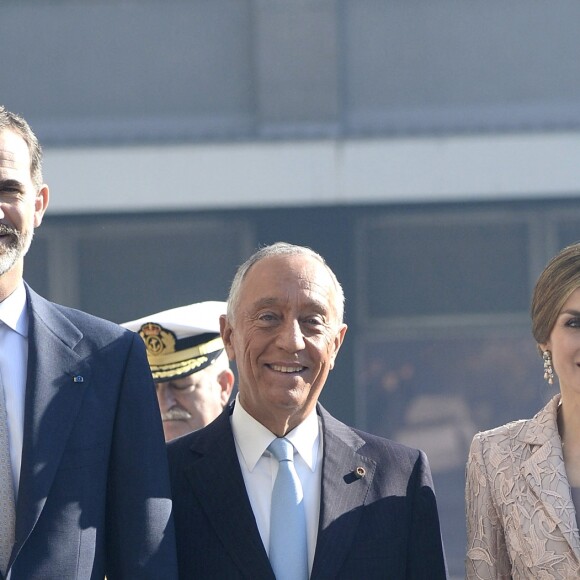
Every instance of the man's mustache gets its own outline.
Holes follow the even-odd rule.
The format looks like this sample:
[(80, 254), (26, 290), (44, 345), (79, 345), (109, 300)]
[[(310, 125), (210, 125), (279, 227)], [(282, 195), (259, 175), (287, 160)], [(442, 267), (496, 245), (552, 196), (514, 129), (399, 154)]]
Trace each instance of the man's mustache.
[(13, 235), (17, 237), (20, 237), (20, 232), (14, 228), (11, 227), (0, 223), (0, 235)]
[(185, 410), (179, 407), (173, 407), (163, 414), (162, 412), (162, 421), (172, 421), (187, 420), (191, 419), (191, 415)]

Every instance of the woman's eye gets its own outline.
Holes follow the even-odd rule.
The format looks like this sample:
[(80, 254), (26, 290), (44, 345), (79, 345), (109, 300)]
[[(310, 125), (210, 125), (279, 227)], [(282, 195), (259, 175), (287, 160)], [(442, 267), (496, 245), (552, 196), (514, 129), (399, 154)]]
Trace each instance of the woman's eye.
[(576, 327), (580, 327), (580, 318), (571, 318), (566, 322), (566, 326), (576, 328)]

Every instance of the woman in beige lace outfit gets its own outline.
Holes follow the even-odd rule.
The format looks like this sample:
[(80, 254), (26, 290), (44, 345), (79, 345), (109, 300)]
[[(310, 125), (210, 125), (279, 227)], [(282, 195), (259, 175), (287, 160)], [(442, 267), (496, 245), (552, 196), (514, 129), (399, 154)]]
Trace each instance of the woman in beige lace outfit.
[(580, 243), (565, 248), (551, 260), (537, 281), (532, 300), (531, 310), (533, 335), (543, 356), (545, 378), (551, 385), (557, 376), (560, 392), (533, 419), (517, 421), (476, 435), (472, 443), (467, 466), (466, 502), (468, 540), (465, 576), (469, 579), (565, 579), (580, 578), (580, 538), (578, 528), (580, 509)]

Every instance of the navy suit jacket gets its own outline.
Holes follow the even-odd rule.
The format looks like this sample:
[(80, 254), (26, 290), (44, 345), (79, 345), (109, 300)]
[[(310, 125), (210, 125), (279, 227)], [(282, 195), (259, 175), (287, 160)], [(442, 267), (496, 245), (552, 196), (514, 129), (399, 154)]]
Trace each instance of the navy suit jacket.
[[(319, 528), (311, 579), (343, 578), (440, 580), (447, 577), (437, 510), (430, 472), (425, 455), (421, 452), (351, 428), (335, 419), (319, 405), (317, 411), (321, 417), (324, 440)], [(239, 465), (230, 419), (231, 405), (215, 421), (203, 429), (175, 440), (168, 445), (170, 474), (174, 504), (179, 573), (180, 579), (211, 578), (274, 580), (274, 575), (258, 531)], [(358, 467), (364, 468), (364, 476), (359, 478), (355, 474)]]
[(81, 312), (50, 303), (27, 287), (29, 322), (27, 382), (26, 386), (23, 449), (16, 517), (15, 543), (10, 562), (11, 580), (94, 580), (107, 576), (108, 580), (176, 579), (175, 546), (165, 448), (158, 406), (142, 340), (119, 326)]

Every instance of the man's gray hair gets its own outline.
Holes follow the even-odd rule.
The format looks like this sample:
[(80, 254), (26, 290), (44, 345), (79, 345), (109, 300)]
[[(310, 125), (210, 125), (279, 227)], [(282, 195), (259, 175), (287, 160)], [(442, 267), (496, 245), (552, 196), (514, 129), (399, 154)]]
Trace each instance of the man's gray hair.
[(281, 256), (307, 256), (313, 258), (322, 264), (327, 270), (334, 285), (336, 300), (334, 305), (336, 312), (336, 316), (339, 324), (342, 324), (344, 316), (345, 297), (342, 287), (333, 271), (328, 265), (322, 256), (310, 248), (305, 246), (299, 246), (284, 242), (278, 242), (261, 248), (249, 257), (238, 269), (235, 275), (230, 288), (227, 305), (227, 316), (232, 324), (235, 320), (235, 316), (239, 302), (242, 284), (249, 270), (258, 262), (266, 258)]

